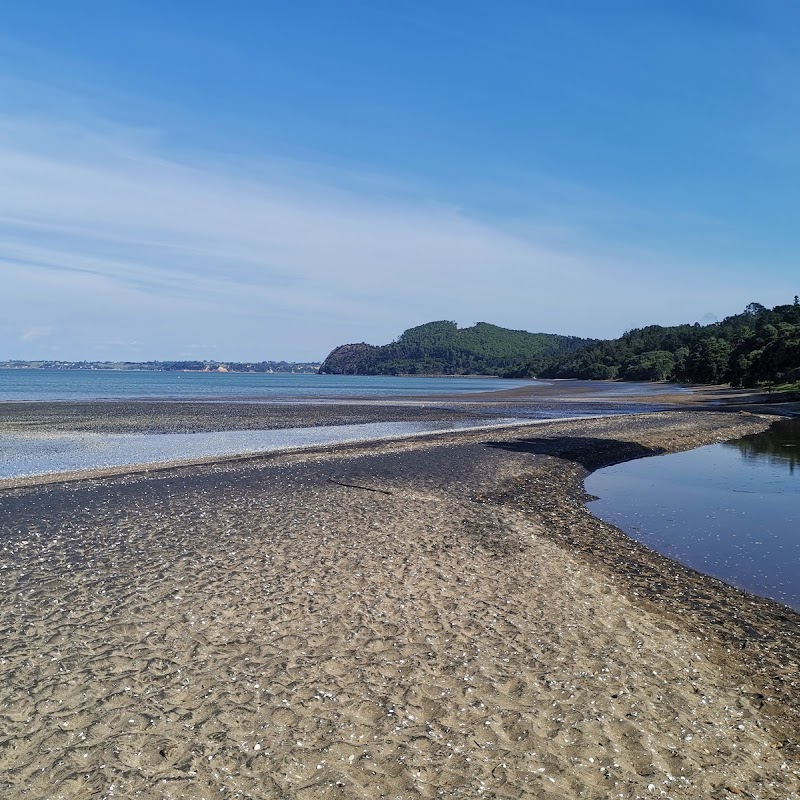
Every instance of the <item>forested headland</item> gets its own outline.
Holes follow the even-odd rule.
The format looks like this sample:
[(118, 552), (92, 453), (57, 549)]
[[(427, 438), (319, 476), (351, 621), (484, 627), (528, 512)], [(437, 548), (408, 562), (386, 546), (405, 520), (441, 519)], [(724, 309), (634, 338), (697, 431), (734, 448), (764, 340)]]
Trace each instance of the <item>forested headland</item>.
[(471, 327), (459, 329), (454, 321), (437, 321), (408, 329), (394, 342), (380, 347), (364, 343), (343, 345), (334, 349), (320, 367), (320, 373), (370, 375), (498, 375), (516, 371), (523, 372), (535, 363), (543, 363), (546, 359), (571, 352), (594, 341), (577, 337), (512, 330), (481, 322)]
[(738, 387), (793, 384), (800, 382), (800, 301), (796, 296), (793, 303), (769, 309), (758, 303), (751, 303), (740, 313), (708, 325), (649, 326), (629, 331), (617, 339), (596, 342), (571, 353), (558, 355), (545, 361), (533, 360), (523, 369), (509, 374), (520, 377), (603, 379), (616, 379), (636, 381), (670, 381), (707, 384), (729, 383)]
[(711, 324), (653, 325), (628, 331), (615, 340), (599, 340), (507, 329), (486, 323), (460, 329), (453, 321), (439, 321), (411, 328), (390, 344), (378, 346), (363, 343), (343, 345), (334, 349), (319, 368), (321, 373), (371, 375), (499, 375), (506, 377), (573, 378), (595, 380), (666, 381), (746, 387), (800, 384), (800, 301), (796, 296), (793, 303), (769, 308), (753, 302), (740, 313)]

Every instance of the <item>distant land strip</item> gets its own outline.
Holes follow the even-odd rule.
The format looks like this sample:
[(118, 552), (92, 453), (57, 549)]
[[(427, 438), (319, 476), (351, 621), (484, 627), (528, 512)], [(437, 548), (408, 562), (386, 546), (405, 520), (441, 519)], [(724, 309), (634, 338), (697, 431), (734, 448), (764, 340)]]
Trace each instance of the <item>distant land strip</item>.
[(155, 361), (141, 362), (121, 361), (117, 362), (107, 361), (9, 360), (0, 362), (0, 369), (30, 369), (75, 370), (166, 371), (236, 373), (304, 373), (309, 374), (318, 373), (320, 362), (297, 362), (275, 361), (247, 362), (187, 361)]

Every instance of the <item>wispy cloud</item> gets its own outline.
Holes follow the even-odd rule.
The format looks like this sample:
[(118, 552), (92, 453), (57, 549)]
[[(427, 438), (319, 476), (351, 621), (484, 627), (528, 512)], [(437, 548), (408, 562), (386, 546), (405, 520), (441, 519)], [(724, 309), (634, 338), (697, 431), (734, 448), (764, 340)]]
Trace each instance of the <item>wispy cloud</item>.
[(31, 342), (49, 336), (53, 333), (53, 329), (49, 326), (33, 326), (23, 331), (20, 337), (20, 342)]
[[(479, 221), (462, 210), (380, 184), (373, 176), (337, 181), (329, 173), (301, 164), (188, 161), (162, 152), (155, 132), (96, 123), (87, 125), (13, 116), (0, 119), (0, 265), (4, 286), (1, 303), (6, 330), (45, 331), (22, 324), (32, 313), (57, 328), (65, 357), (79, 357), (81, 347), (97, 341), (139, 341), (138, 351), (157, 358), (190, 352), (200, 337), (234, 357), (320, 358), (334, 345), (349, 339), (387, 340), (409, 325), (439, 317), (469, 323), (482, 319), (516, 327), (588, 334), (616, 333), (623, 311), (634, 324), (652, 317), (670, 295), (683, 295), (686, 289), (658, 272), (657, 258), (645, 252), (614, 259), (570, 240), (563, 232), (549, 242), (535, 226), (513, 228)], [(710, 292), (698, 287), (698, 305), (707, 311)], [(41, 337), (34, 333), (21, 341), (34, 346)], [(10, 355), (16, 337), (0, 344)], [(717, 291), (715, 298), (724, 307), (725, 297)]]

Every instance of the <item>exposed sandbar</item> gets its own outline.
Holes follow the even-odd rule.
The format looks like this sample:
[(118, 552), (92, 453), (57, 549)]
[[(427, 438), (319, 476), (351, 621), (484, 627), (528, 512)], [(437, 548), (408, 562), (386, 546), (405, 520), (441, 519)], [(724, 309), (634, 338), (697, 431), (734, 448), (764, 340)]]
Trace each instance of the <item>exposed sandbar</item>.
[(583, 505), (582, 477), (601, 464), (718, 441), (762, 429), (768, 420), (745, 414), (673, 412), (345, 447), (0, 492), (2, 681), (0, 688), (0, 790), (13, 797), (266, 798), (493, 798), (798, 797), (799, 614), (769, 601), (754, 598), (660, 557), (589, 514)]
[(477, 411), (444, 402), (401, 404), (392, 401), (311, 403), (295, 402), (229, 402), (145, 400), (133, 401), (100, 401), (0, 402), (0, 432), (30, 431), (114, 433), (192, 433), (237, 430), (282, 429), (313, 426), (362, 424), (375, 422), (453, 420), (476, 419)]

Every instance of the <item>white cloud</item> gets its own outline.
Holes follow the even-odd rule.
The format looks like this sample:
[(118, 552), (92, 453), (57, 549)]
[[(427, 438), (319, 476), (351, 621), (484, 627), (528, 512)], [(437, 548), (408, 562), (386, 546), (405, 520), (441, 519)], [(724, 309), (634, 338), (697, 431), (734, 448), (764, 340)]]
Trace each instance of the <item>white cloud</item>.
[(20, 342), (29, 342), (50, 336), (54, 332), (51, 326), (33, 326), (23, 331), (20, 337)]
[[(614, 259), (570, 241), (561, 228), (555, 241), (479, 221), (460, 210), (383, 187), (371, 176), (336, 182), (307, 165), (257, 163), (252, 165), (188, 162), (161, 153), (153, 131), (0, 117), (0, 271), (4, 288), (0, 302), (6, 330), (36, 331), (23, 321), (33, 316), (49, 320), (58, 330), (62, 358), (81, 358), (95, 342), (138, 341), (137, 357), (171, 357), (197, 351), (191, 342), (214, 341), (217, 353), (234, 358), (322, 358), (332, 346), (350, 340), (387, 341), (409, 325), (448, 317), (466, 323), (484, 320), (515, 327), (590, 335), (615, 334), (629, 326), (656, 319), (665, 305), (686, 306), (685, 274), (671, 273), (649, 253), (637, 253)], [(697, 308), (727, 308), (726, 290), (738, 305), (739, 287), (695, 289)], [(0, 357), (33, 357), (14, 351), (0, 333)], [(108, 357), (126, 357), (134, 353), (115, 352), (109, 343)], [(34, 334), (22, 340), (33, 347), (42, 336)]]

